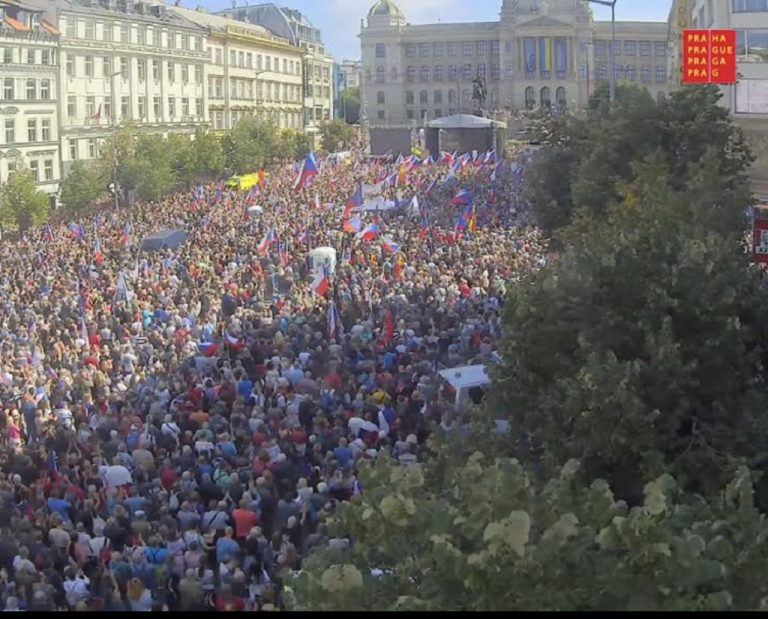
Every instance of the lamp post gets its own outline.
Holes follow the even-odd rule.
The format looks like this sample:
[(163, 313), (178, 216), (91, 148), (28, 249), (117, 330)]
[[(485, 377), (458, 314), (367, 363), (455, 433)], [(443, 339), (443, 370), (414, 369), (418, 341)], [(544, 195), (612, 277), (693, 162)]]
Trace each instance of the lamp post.
[(615, 15), (615, 6), (618, 0), (586, 0), (589, 2), (606, 6), (611, 8), (611, 54), (609, 90), (610, 96), (610, 104), (612, 110), (614, 108), (616, 95), (616, 56)]
[[(117, 105), (117, 100), (114, 95), (116, 90), (113, 82), (111, 95), (113, 99), (112, 111), (110, 120), (112, 125), (111, 130), (113, 142), (112, 146), (113, 150), (112, 156), (113, 156), (112, 166), (114, 204), (116, 211), (119, 207), (119, 197), (117, 177), (117, 143), (116, 139), (117, 131), (116, 111)], [(122, 71), (117, 71), (109, 76), (109, 80), (113, 80), (118, 76), (122, 74)]]

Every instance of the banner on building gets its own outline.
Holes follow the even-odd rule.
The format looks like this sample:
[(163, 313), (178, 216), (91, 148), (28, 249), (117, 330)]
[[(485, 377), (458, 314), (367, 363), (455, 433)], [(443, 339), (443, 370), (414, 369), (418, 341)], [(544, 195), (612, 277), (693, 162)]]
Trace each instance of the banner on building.
[(768, 212), (761, 209), (755, 209), (753, 224), (753, 260), (758, 263), (768, 263)]
[(717, 84), (735, 84), (737, 75), (736, 66), (736, 30), (716, 30), (684, 29), (682, 46), (683, 50), (682, 82), (686, 84), (710, 83)]

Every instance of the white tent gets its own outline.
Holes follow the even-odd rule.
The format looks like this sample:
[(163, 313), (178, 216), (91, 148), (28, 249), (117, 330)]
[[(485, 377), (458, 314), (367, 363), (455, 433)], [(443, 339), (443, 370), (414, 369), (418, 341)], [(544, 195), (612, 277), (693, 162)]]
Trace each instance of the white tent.
[(491, 119), (468, 114), (455, 114), (455, 115), (438, 118), (428, 123), (428, 127), (445, 130), (450, 129), (472, 129), (485, 128), (493, 126), (504, 128), (507, 126), (505, 123)]
[(311, 270), (314, 274), (322, 271), (323, 267), (327, 268), (328, 273), (332, 275), (335, 272), (337, 257), (335, 248), (330, 247), (319, 247), (314, 249), (310, 252)]

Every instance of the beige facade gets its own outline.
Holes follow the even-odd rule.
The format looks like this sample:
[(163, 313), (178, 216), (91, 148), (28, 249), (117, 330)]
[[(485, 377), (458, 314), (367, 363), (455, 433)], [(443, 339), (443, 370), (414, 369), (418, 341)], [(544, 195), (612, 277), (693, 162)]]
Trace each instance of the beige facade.
[[(420, 124), (434, 118), (455, 113), (474, 111), (473, 79), (484, 79), (487, 92), (485, 109), (491, 112), (546, 105), (579, 108), (586, 105), (589, 93), (599, 80), (608, 80), (610, 66), (611, 22), (594, 22), (588, 3), (578, 0), (503, 0), (499, 22), (411, 25), (393, 0), (379, 0), (370, 10), (361, 28), (362, 70), (362, 98), (364, 119), (372, 126)], [(617, 78), (644, 85), (655, 95), (670, 90), (667, 75), (667, 23), (616, 22)]]
[(241, 118), (252, 117), (274, 121), (280, 128), (303, 129), (302, 50), (290, 45), (288, 40), (274, 35), (264, 27), (197, 10), (169, 7), (170, 10), (206, 29), (206, 47), (209, 59), (205, 66), (205, 79), (208, 103), (207, 118), (212, 129), (217, 130), (232, 129)]

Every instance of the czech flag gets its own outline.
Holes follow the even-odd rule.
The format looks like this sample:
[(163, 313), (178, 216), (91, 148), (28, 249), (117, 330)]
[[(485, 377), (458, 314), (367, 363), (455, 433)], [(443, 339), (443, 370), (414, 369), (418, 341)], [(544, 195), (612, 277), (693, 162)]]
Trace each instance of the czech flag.
[(82, 241), (85, 237), (85, 228), (81, 225), (70, 223), (67, 228), (74, 238)]
[(273, 243), (277, 240), (277, 236), (274, 227), (267, 232), (259, 244), (257, 249), (259, 254), (263, 256), (266, 255), (272, 243)]
[(451, 200), (448, 204), (456, 206), (456, 205), (463, 206), (470, 205), (472, 202), (472, 196), (470, 192), (465, 189), (461, 189)]
[(53, 243), (54, 239), (53, 232), (51, 228), (50, 224), (46, 224), (45, 227), (44, 232), (44, 236), (47, 242), (52, 243)]
[(124, 227), (120, 239), (120, 245), (126, 247), (130, 245), (132, 236), (132, 227), (130, 223), (127, 223)]
[(213, 356), (218, 352), (219, 346), (218, 344), (211, 342), (204, 342), (198, 344), (198, 349), (202, 355), (209, 358)]
[(362, 228), (362, 220), (358, 217), (348, 219), (343, 222), (343, 231), (351, 233), (359, 233)]
[(438, 163), (442, 163), (450, 165), (454, 162), (456, 155), (443, 151), (439, 154)]
[(256, 198), (259, 192), (259, 185), (254, 185), (249, 191), (245, 198), (246, 205), (250, 206)]
[(483, 159), (482, 164), (484, 165), (488, 165), (494, 162), (495, 160), (496, 154), (495, 149), (492, 149), (486, 153), (484, 158)]
[(328, 310), (328, 324), (329, 338), (336, 339), (343, 331), (343, 327), (338, 310), (334, 302), (330, 302)]
[(93, 249), (94, 249), (94, 264), (100, 264), (104, 261), (104, 257), (101, 248), (100, 242), (97, 237), (94, 241)]
[(356, 208), (361, 207), (363, 204), (362, 184), (359, 183), (355, 192), (349, 199), (346, 203), (344, 209), (342, 216), (345, 219), (349, 217), (353, 209)]
[(312, 291), (320, 297), (324, 296), (328, 291), (330, 284), (330, 280), (327, 269), (324, 267), (321, 272), (317, 273), (310, 285)]
[(304, 162), (294, 185), (294, 191), (300, 191), (305, 188), (311, 179), (318, 175), (318, 170), (315, 158), (314, 153), (310, 153), (306, 158)]
[(379, 227), (375, 222), (367, 225), (364, 229), (357, 234), (357, 238), (367, 241), (373, 239), (381, 232)]
[(393, 241), (391, 237), (387, 236), (382, 237), (382, 248), (387, 251), (391, 254), (395, 254), (399, 251), (400, 247), (397, 243)]

